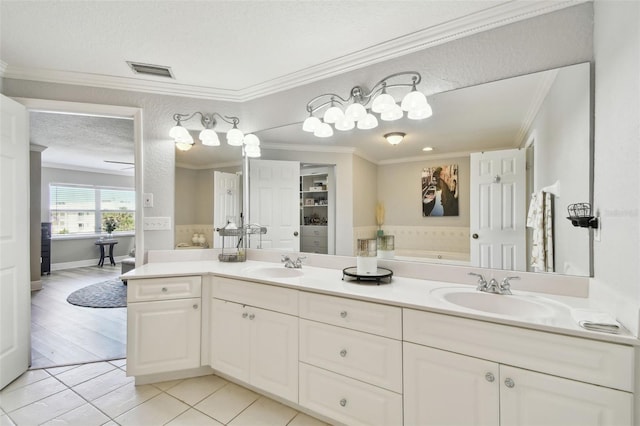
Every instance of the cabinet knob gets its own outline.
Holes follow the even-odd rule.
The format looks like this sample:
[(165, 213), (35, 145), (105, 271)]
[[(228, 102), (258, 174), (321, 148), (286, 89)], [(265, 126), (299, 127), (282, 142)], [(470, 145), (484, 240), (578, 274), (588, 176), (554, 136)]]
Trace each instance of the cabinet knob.
[(299, 234), (297, 231), (294, 231), (293, 235), (297, 237)]
[(485, 374), (485, 379), (489, 382), (494, 382), (495, 378), (494, 374), (490, 372), (489, 372)]
[(511, 378), (507, 378), (504, 383), (508, 388), (512, 388), (515, 387), (515, 383)]
[(346, 357), (347, 353), (347, 350), (346, 349), (342, 349), (340, 352), (340, 356), (342, 357)]
[(250, 320), (253, 320), (255, 318), (255, 314), (250, 314), (249, 317)]
[(341, 402), (339, 402), (342, 407), (345, 407), (347, 403), (347, 400), (344, 398), (339, 401)]
[(473, 235), (472, 233), (472, 238), (474, 239), (478, 239), (479, 237), (480, 236), (476, 233), (474, 233)]
[(198, 304), (194, 304), (193, 307), (194, 310), (197, 310), (199, 306)]
[(161, 291), (166, 293), (168, 290), (166, 287), (163, 287), (161, 290)]
[(342, 311), (341, 310), (340, 315), (342, 318), (346, 318), (347, 316), (347, 311)]
[(242, 314), (242, 318), (247, 318), (248, 314), (247, 312), (243, 312)]

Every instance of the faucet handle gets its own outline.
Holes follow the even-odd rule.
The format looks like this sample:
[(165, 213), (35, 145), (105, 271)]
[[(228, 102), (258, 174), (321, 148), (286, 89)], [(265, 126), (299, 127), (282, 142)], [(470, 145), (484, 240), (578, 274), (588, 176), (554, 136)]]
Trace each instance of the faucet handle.
[(281, 262), (283, 263), (291, 261), (290, 257), (287, 255), (282, 255), (281, 258)]
[(510, 276), (503, 278), (501, 285), (509, 287), (510, 285), (510, 280), (518, 280), (521, 278), (518, 276)]
[(478, 282), (481, 283), (486, 283), (486, 281), (483, 275), (481, 274), (470, 272), (469, 271), (468, 275), (473, 276), (479, 277), (478, 278)]

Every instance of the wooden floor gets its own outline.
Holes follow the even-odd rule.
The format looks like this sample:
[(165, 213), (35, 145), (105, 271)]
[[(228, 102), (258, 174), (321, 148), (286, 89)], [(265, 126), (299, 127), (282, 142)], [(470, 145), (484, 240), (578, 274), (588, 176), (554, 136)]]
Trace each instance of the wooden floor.
[(31, 368), (41, 368), (124, 358), (126, 354), (126, 308), (91, 308), (75, 306), (65, 301), (69, 294), (82, 287), (119, 276), (122, 268), (118, 263), (116, 266), (86, 267), (52, 272), (50, 276), (42, 276), (43, 290), (32, 292), (31, 333)]

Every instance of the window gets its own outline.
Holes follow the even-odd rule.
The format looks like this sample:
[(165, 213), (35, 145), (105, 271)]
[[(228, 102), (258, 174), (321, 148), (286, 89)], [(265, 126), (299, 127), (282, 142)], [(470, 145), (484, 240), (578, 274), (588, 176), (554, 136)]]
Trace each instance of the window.
[(135, 191), (130, 189), (93, 186), (84, 186), (68, 184), (50, 184), (50, 204), (49, 204), (53, 235), (78, 234), (106, 234), (104, 227), (105, 220), (110, 217), (116, 220), (117, 226), (114, 232), (135, 231)]

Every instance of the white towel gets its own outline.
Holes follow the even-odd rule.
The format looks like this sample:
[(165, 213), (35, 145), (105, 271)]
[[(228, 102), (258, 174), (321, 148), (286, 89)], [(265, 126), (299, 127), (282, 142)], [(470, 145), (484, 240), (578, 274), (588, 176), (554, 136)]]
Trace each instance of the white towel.
[(621, 324), (616, 320), (614, 316), (608, 313), (590, 309), (572, 309), (571, 312), (572, 318), (582, 327), (588, 330), (595, 331), (599, 331), (611, 333), (619, 333), (622, 328)]

